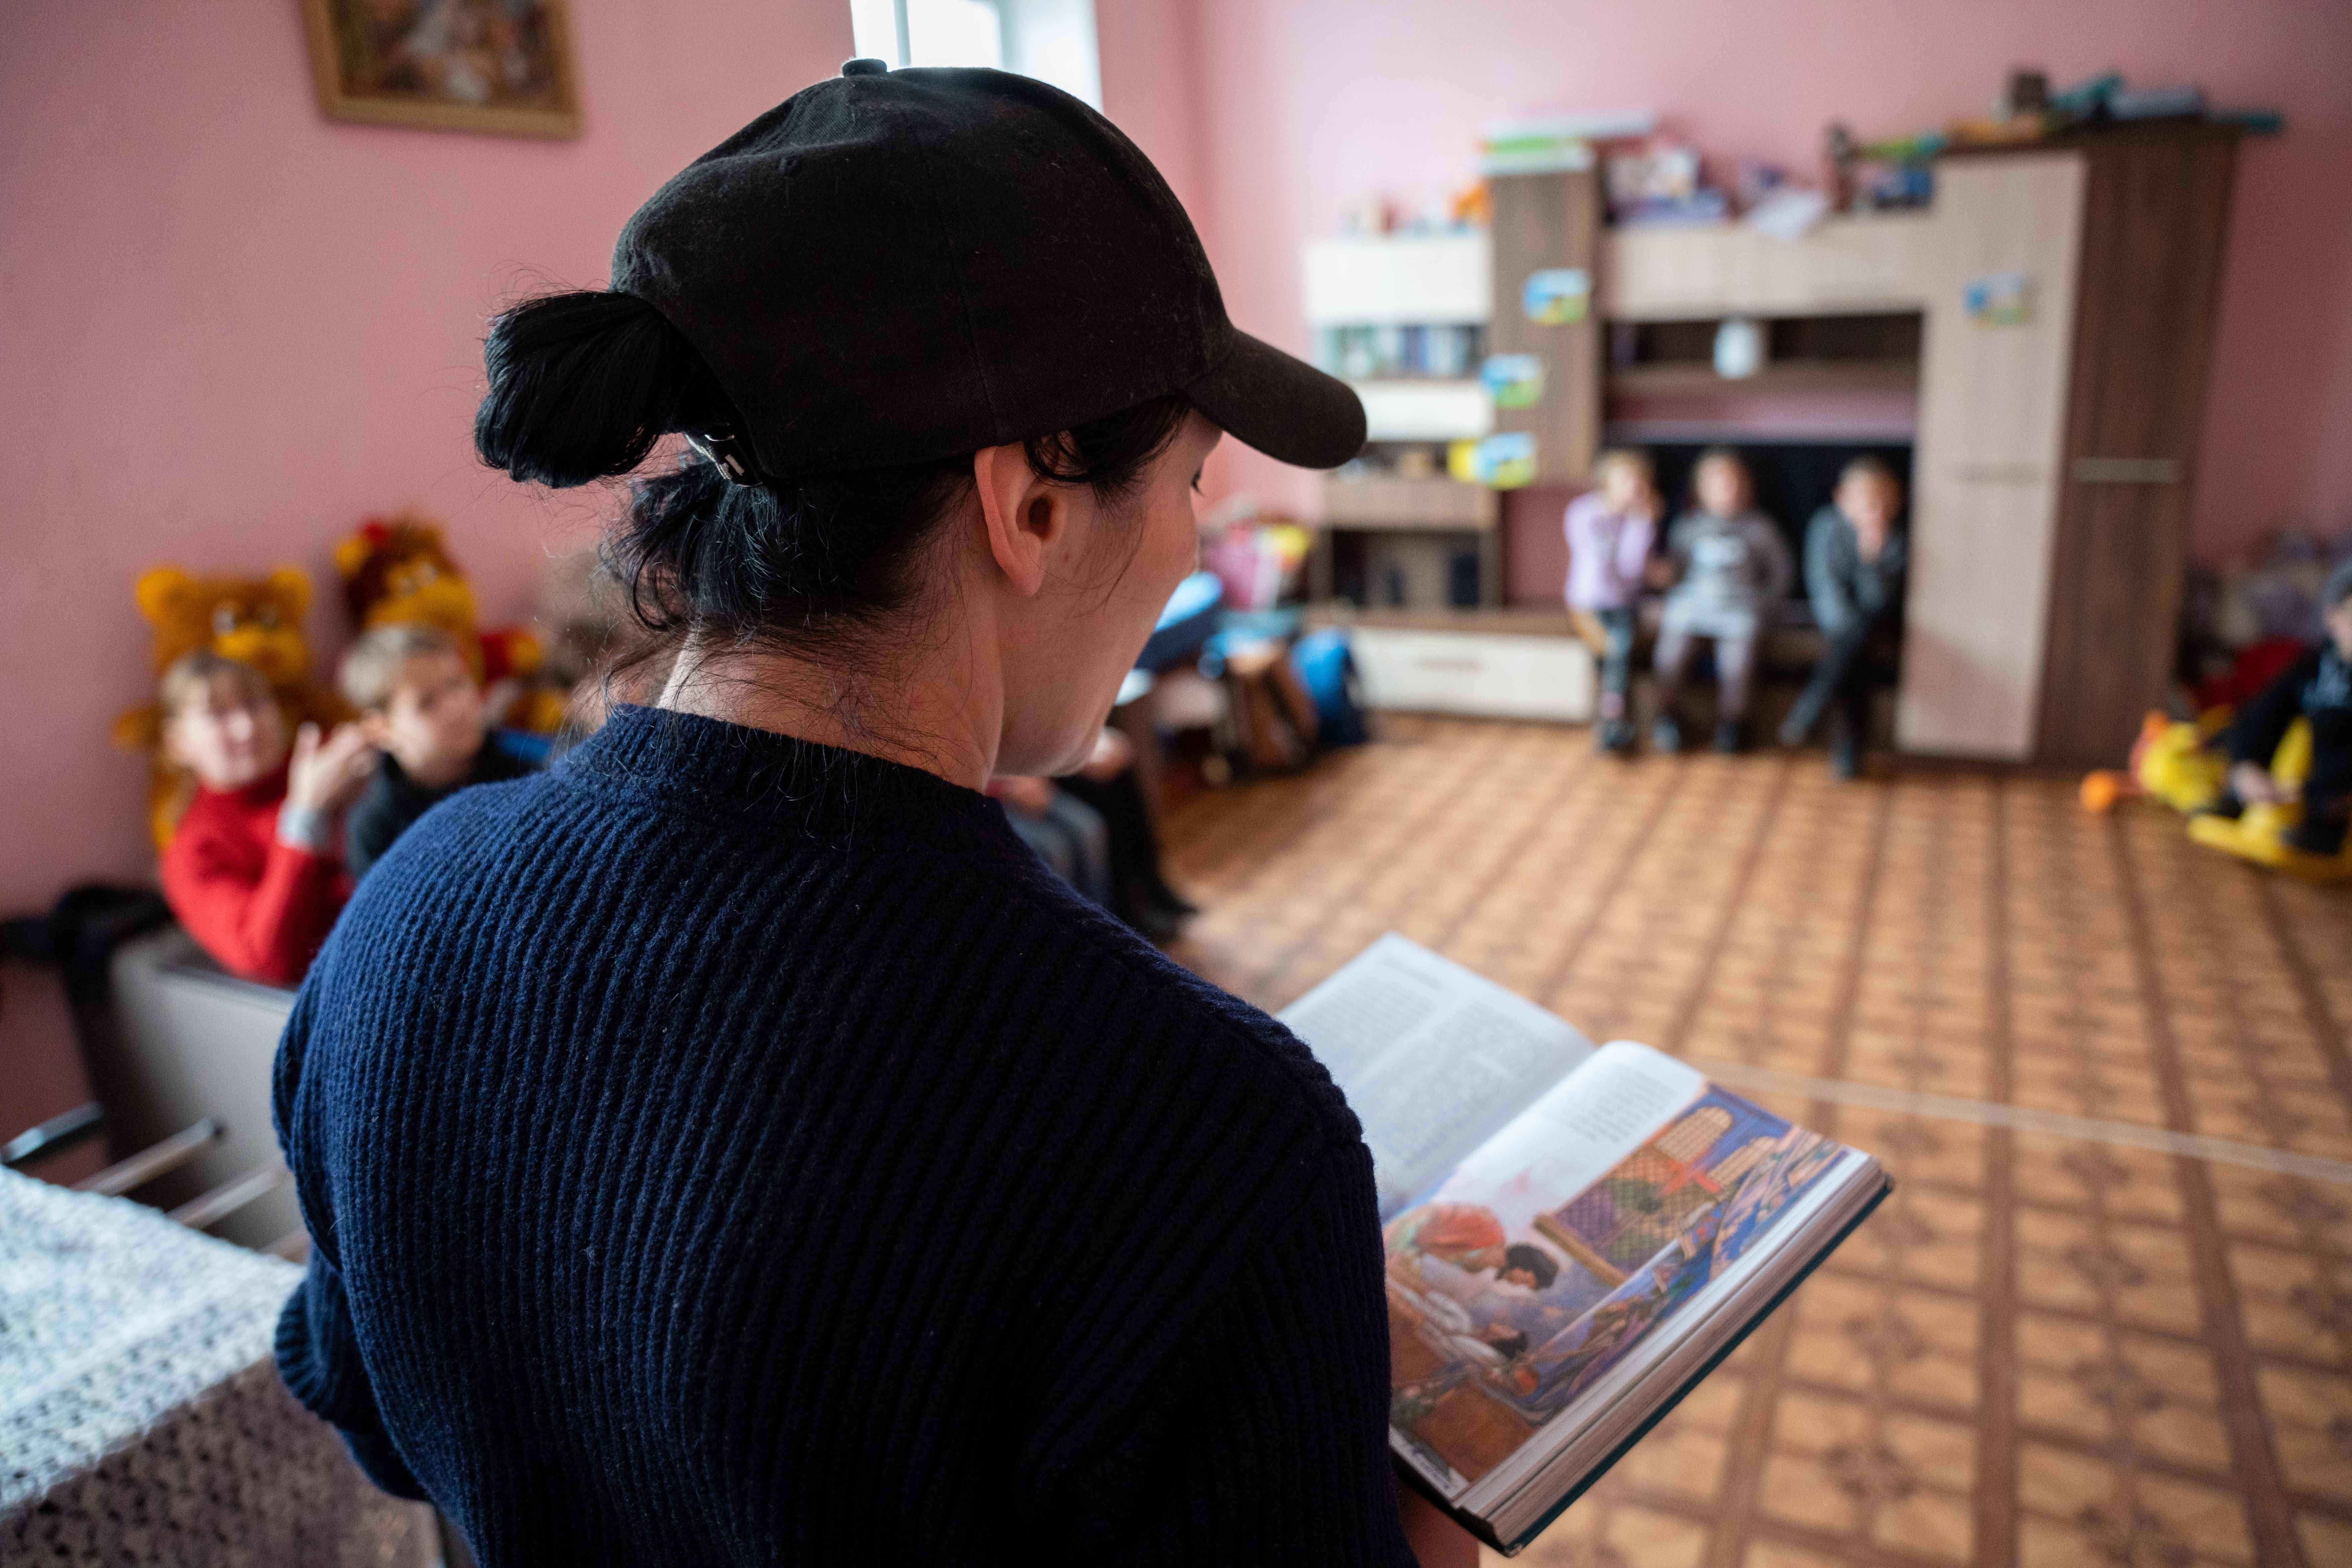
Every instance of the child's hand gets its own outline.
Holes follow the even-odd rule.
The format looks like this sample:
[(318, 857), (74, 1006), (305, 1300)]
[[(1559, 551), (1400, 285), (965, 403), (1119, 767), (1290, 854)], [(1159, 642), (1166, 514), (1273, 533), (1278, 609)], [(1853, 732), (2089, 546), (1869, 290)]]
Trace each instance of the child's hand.
[(342, 723), (322, 740), (317, 724), (305, 722), (298, 731), (292, 750), (287, 798), (289, 805), (331, 815), (352, 803), (373, 775), (377, 766), (375, 752), (355, 724)]
[(2253, 763), (2239, 763), (2231, 771), (2231, 786), (2241, 801), (2247, 805), (2284, 805), (2295, 798), (2295, 792), (2280, 786), (2268, 770)]
[(1654, 557), (1644, 567), (1644, 581), (1650, 588), (1662, 590), (1672, 586), (1679, 575), (1675, 562), (1669, 557)]

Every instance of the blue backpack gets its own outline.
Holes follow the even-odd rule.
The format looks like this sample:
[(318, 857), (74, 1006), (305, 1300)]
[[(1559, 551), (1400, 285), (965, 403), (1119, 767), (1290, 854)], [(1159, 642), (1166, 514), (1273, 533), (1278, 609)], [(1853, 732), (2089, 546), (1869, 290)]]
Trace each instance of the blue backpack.
[(1313, 701), (1319, 718), (1318, 742), (1326, 748), (1364, 743), (1369, 738), (1348, 631), (1343, 627), (1327, 627), (1306, 634), (1293, 647), (1290, 657), (1293, 669)]

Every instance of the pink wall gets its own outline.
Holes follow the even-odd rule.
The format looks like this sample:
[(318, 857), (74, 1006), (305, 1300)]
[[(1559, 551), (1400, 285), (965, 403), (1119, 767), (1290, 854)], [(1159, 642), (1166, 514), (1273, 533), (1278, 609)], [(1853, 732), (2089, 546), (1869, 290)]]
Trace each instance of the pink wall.
[(12, 733), (0, 752), (0, 911), (36, 906), (77, 878), (145, 876), (140, 762), (109, 745), (107, 722), (149, 692), (148, 637), (129, 595), (134, 574), (158, 561), (226, 572), (295, 561), (321, 590), (312, 637), (330, 654), (344, 637), (331, 546), (364, 514), (414, 505), (444, 521), (491, 617), (524, 614), (545, 546), (590, 526), (605, 498), (535, 496), (476, 465), (469, 443), (483, 317), (509, 295), (603, 280), (617, 227), (661, 180), (746, 120), (853, 53), (846, 2), (598, 0), (572, 7), (586, 131), (568, 142), (330, 124), (315, 110), (298, 6), (177, 0), (79, 0), (72, 5), (11, 6), (10, 47), (0, 54), (0, 326), (5, 336), (0, 448), (0, 664)]
[[(74, 879), (145, 877), (141, 762), (108, 743), (108, 722), (149, 694), (148, 637), (129, 594), (137, 572), (162, 561), (229, 573), (291, 560), (310, 570), (320, 597), (310, 624), (320, 670), (345, 638), (331, 548), (363, 514), (415, 506), (443, 521), (492, 621), (522, 617), (547, 545), (582, 537), (610, 505), (602, 492), (530, 493), (479, 468), (469, 447), (482, 321), (503, 300), (546, 287), (602, 282), (617, 227), (661, 180), (746, 120), (853, 53), (847, 0), (596, 0), (571, 6), (585, 134), (565, 142), (330, 124), (315, 110), (298, 6), (173, 0), (79, 0), (72, 5), (14, 6), (0, 75), (0, 424), (10, 435), (0, 453), (0, 671), (14, 731), (0, 753), (0, 912), (40, 906)], [(1099, 18), (1106, 102), (1197, 207), (1202, 174), (1191, 11), (1184, 0), (1104, 0)]]
[(1213, 247), (1201, 110), (1203, 102), (1199, 61), (1200, 42), (1192, 0), (1097, 0), (1097, 25), (1104, 111), (1150, 156), (1190, 213), (1205, 243)]
[[(572, 6), (587, 132), (571, 143), (328, 124), (314, 110), (296, 5), (84, 0), (15, 8), (0, 73), (0, 675), (14, 728), (0, 755), (0, 912), (37, 906), (74, 879), (145, 875), (139, 762), (108, 744), (107, 721), (147, 692), (147, 637), (128, 595), (135, 573), (163, 560), (222, 572), (297, 561), (322, 589), (311, 630), (323, 657), (341, 642), (331, 546), (362, 514), (415, 505), (447, 522), (493, 620), (521, 616), (545, 546), (581, 535), (609, 504), (600, 494), (547, 499), (477, 468), (468, 443), (481, 321), (501, 300), (544, 286), (601, 281), (618, 224), (662, 178), (751, 115), (851, 53), (846, 0), (602, 0)], [(1631, 6), (1505, 0), (1097, 0), (1107, 108), (1163, 166), (1216, 255), (1234, 314), (1245, 327), (1300, 349), (1298, 246), (1363, 190), (1426, 191), (1466, 179), (1475, 128), (1493, 114), (1649, 103), (1678, 116), (1712, 152), (1805, 161), (1832, 112), (1874, 132), (1927, 123), (1980, 106), (2012, 60), (2041, 60), (2061, 78), (2112, 64), (2147, 80), (2192, 75), (2222, 98), (2285, 107), (2291, 134), (2251, 146), (2242, 172), (2198, 527), (2208, 549), (2283, 519), (2343, 524), (2352, 495), (2352, 103), (2336, 89), (2352, 59), (2352, 11), (2317, 0), (2214, 8), (2191, 0), (2087, 0), (2073, 7), (1780, 0)], [(1222, 482), (1297, 496), (1301, 479), (1234, 453)]]
[[(1867, 135), (1906, 132), (1984, 110), (2012, 64), (2041, 64), (2061, 83), (2113, 67), (2141, 84), (2195, 79), (2218, 101), (2284, 108), (2287, 135), (2247, 142), (2240, 171), (2195, 519), (2197, 549), (2208, 557), (2284, 521), (2342, 531), (2352, 520), (2352, 6), (2336, 0), (2078, 0), (2067, 5), (2013, 0), (1671, 0), (1647, 5), (1566, 0), (1199, 0), (1207, 226), (1230, 308), (1243, 324), (1303, 352), (1298, 275), (1301, 243), (1331, 228), (1343, 204), (1370, 190), (1411, 196), (1467, 182), (1478, 128), (1491, 118), (1574, 109), (1654, 107), (1715, 156), (1763, 158), (1811, 172), (1825, 121), (1842, 117)], [(1306, 477), (1243, 454), (1221, 464), (1220, 481), (1304, 507), (1313, 493)]]

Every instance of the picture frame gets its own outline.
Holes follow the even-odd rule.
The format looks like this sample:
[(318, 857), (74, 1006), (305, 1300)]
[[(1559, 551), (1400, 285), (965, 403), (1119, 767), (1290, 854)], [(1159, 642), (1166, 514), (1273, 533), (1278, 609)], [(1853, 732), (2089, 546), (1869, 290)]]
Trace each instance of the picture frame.
[(320, 110), (327, 118), (340, 121), (551, 138), (572, 138), (581, 132), (581, 118), (565, 0), (301, 0), (314, 82)]

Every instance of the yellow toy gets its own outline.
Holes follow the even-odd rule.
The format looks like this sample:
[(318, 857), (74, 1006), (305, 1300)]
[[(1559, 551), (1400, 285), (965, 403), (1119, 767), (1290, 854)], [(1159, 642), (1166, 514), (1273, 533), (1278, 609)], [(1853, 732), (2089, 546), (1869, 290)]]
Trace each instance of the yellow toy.
[[(2286, 833), (2301, 822), (2301, 803), (2291, 800), (2282, 805), (2249, 805), (2235, 819), (2211, 815), (2193, 816), (2188, 827), (2194, 841), (2313, 883), (2326, 883), (2352, 879), (2352, 838), (2335, 855), (2324, 856), (2299, 849), (2284, 841)], [(2308, 721), (2297, 718), (2289, 728), (2271, 763), (2271, 775), (2284, 790), (2299, 791), (2311, 768), (2312, 737)]]
[(548, 733), (562, 721), (564, 696), (538, 679), (545, 656), (538, 638), (521, 627), (481, 629), (469, 584), (446, 551), (438, 526), (411, 513), (387, 519), (371, 519), (336, 547), (336, 562), (355, 625), (361, 631), (399, 623), (435, 626), (450, 636), (485, 692), (494, 723)]
[[(140, 576), (133, 589), (140, 610), (154, 629), (152, 666), (158, 676), (183, 655), (205, 647), (255, 668), (268, 680), (291, 729), (304, 721), (329, 725), (349, 717), (349, 710), (331, 692), (310, 682), (308, 644), (301, 626), (312, 595), (310, 578), (299, 567), (280, 564), (260, 578), (198, 577), (177, 566), (156, 567)], [(161, 752), (163, 710), (152, 702), (121, 715), (112, 730), (118, 744), (152, 752), (149, 826), (159, 852), (168, 845), (191, 793), (191, 780)]]
[(2210, 742), (2229, 722), (2231, 709), (2209, 709), (2193, 721), (2173, 721), (2159, 710), (2147, 713), (2124, 772), (2103, 770), (2087, 774), (2081, 788), (2082, 805), (2093, 813), (2105, 813), (2121, 797), (2146, 795), (2187, 815), (2210, 807), (2225, 789), (2229, 764), (2226, 756), (2210, 748)]

